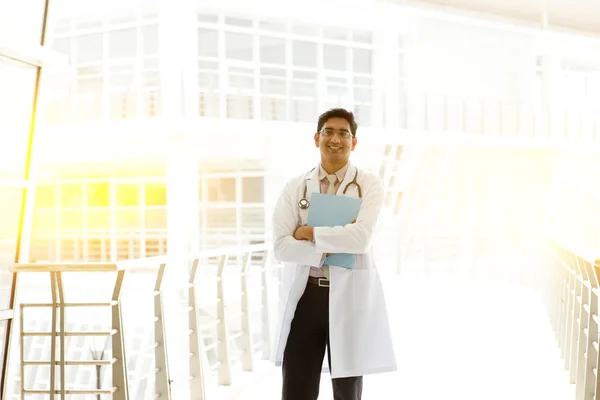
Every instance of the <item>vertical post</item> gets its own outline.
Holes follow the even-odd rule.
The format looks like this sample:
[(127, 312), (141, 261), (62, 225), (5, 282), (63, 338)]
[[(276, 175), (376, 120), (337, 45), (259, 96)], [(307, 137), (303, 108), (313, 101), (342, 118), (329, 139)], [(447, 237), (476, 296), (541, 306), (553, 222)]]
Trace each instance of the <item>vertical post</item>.
[[(24, 311), (25, 307), (20, 303), (20, 312), (19, 316), (20, 320), (20, 365), (21, 387), (21, 400), (25, 400), (25, 373), (24, 363), (25, 359), (25, 353), (24, 349), (25, 345), (25, 338), (23, 333), (24, 331)], [(4, 364), (4, 369), (8, 368), (8, 363)], [(0, 395), (4, 395), (1, 392)]]
[(217, 351), (219, 364), (218, 371), (218, 379), (219, 385), (231, 385), (232, 381), (231, 376), (231, 362), (229, 350), (229, 341), (226, 315), (225, 310), (225, 301), (223, 275), (224, 269), (228, 260), (228, 255), (222, 255), (220, 259), (217, 277), (217, 295), (218, 299), (217, 308), (217, 317), (218, 321), (217, 328), (217, 338), (218, 342)]
[(254, 368), (252, 334), (250, 319), (249, 294), (248, 287), (248, 272), (252, 257), (252, 251), (248, 252), (242, 265), (241, 274), (241, 311), (242, 339), (244, 348), (242, 358), (242, 369), (245, 371), (253, 371)]
[(195, 282), (199, 259), (194, 259), (190, 275), (188, 286), (188, 293), (189, 329), (190, 333), (189, 337), (190, 359), (189, 357), (190, 379), (190, 398), (196, 400), (206, 400), (206, 396), (204, 378), (204, 367), (207, 363), (204, 363), (204, 345), (201, 331), (197, 316), (197, 311), (198, 305), (196, 299)]
[(112, 336), (112, 357), (117, 359), (117, 362), (113, 365), (112, 374), (113, 386), (117, 386), (117, 391), (113, 396), (113, 400), (129, 400), (129, 393), (127, 372), (124, 340), (123, 323), (121, 309), (121, 293), (125, 271), (121, 269), (117, 275), (114, 289), (112, 299), (114, 303), (111, 310), (112, 318), (112, 323), (111, 328), (117, 330), (117, 333)]
[[(591, 394), (590, 399), (593, 399), (593, 395), (600, 393), (600, 379), (597, 379), (593, 369), (600, 370), (600, 351), (596, 350), (596, 357), (592, 358), (590, 353), (588, 350), (588, 366), (586, 372), (586, 380), (585, 384), (587, 393)], [(596, 259), (592, 267), (593, 271), (592, 276), (593, 278), (590, 310), (590, 314), (598, 316), (599, 291), (600, 287), (600, 259)], [(590, 328), (588, 334), (588, 349), (594, 348), (593, 343), (595, 341), (597, 342), (599, 337), (598, 334), (598, 319), (590, 323)]]
[(156, 395), (160, 398), (171, 400), (170, 379), (166, 338), (165, 324), (163, 316), (164, 314), (161, 288), (166, 265), (165, 263), (161, 263), (158, 270), (154, 292), (154, 301), (155, 323), (154, 329), (155, 341), (159, 344), (155, 348), (155, 362), (157, 370), (156, 383)]
[(262, 356), (263, 360), (267, 360), (270, 358), (271, 348), (271, 341), (269, 313), (269, 290), (268, 279), (269, 267), (271, 260), (272, 250), (265, 250), (263, 260), (263, 265), (261, 269), (261, 295), (262, 305), (261, 309), (262, 317), (261, 331), (262, 345)]
[(576, 400), (583, 399), (585, 387), (584, 383), (585, 381), (586, 362), (585, 360), (587, 348), (587, 336), (589, 332), (589, 324), (591, 320), (591, 314), (589, 313), (590, 299), (590, 293), (591, 283), (588, 275), (588, 271), (586, 266), (587, 262), (579, 258), (577, 258), (576, 262), (580, 271), (582, 284), (580, 294), (581, 301), (580, 308), (580, 315), (578, 335), (577, 346), (577, 362), (575, 366)]
[(66, 376), (65, 345), (65, 334), (66, 330), (65, 313), (65, 304), (64, 289), (61, 272), (56, 272), (56, 283), (59, 301), (60, 321), (60, 386), (61, 400), (66, 400)]
[[(50, 391), (49, 400), (55, 400), (55, 382), (56, 378), (55, 374), (56, 364), (56, 335), (57, 331), (56, 327), (57, 323), (57, 315), (56, 317), (57, 309), (57, 289), (56, 272), (50, 272), (51, 282), (51, 296), (52, 300), (51, 321), (52, 328), (51, 329), (51, 335), (50, 342), (51, 340), (50, 379), (50, 383), (49, 387)], [(24, 389), (22, 386), (22, 392)]]

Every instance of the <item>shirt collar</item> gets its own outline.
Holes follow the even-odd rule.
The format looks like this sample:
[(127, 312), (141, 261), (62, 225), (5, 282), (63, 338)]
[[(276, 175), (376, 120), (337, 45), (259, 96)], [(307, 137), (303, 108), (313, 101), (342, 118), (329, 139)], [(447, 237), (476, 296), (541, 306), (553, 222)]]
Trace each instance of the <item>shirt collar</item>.
[[(339, 182), (343, 181), (349, 166), (349, 163), (337, 171), (335, 173)], [(321, 164), (319, 164), (319, 180), (321, 180), (325, 179), (328, 174), (323, 168)]]

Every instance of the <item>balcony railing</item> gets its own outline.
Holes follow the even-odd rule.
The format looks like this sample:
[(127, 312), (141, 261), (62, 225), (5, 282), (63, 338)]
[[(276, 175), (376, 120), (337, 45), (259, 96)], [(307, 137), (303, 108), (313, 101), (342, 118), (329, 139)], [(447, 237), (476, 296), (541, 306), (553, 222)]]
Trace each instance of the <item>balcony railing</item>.
[(600, 393), (600, 378), (598, 372), (600, 368), (600, 329), (599, 307), (600, 295), (600, 258), (596, 254), (574, 251), (554, 241), (549, 241), (548, 246), (548, 256), (544, 262), (546, 267), (545, 271), (544, 294), (550, 321), (555, 333), (561, 356), (564, 361), (564, 368), (568, 371), (569, 383), (576, 385), (576, 400), (594, 400)]
[[(20, 323), (13, 329), (12, 336), (20, 338), (18, 345), (14, 343), (9, 354), (9, 375), (14, 386), (5, 388), (5, 399), (15, 399), (32, 394), (46, 394), (50, 399), (63, 398), (71, 394), (102, 396), (120, 400), (157, 398), (170, 399), (184, 398), (207, 399), (211, 386), (233, 384), (238, 361), (243, 371), (253, 371), (258, 352), (264, 360), (270, 357), (271, 331), (270, 314), (274, 305), (271, 298), (278, 286), (279, 272), (268, 243), (252, 246), (209, 250), (183, 257), (155, 257), (112, 263), (49, 263), (13, 264), (10, 269), (28, 289), (20, 291), (14, 318)], [(82, 372), (88, 367), (96, 367), (96, 374)], [(44, 289), (49, 287), (50, 300)]]

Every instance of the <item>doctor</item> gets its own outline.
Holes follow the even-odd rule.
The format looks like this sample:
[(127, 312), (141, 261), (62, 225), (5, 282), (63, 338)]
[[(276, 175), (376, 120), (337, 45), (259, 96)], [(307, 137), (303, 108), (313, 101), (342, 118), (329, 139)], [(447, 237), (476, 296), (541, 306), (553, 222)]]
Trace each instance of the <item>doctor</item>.
[[(335, 400), (360, 400), (362, 392), (362, 375), (396, 371), (396, 364), (381, 281), (373, 259), (371, 239), (384, 199), (383, 185), (376, 175), (357, 168), (348, 161), (357, 144), (357, 124), (352, 113), (342, 109), (332, 109), (319, 116), (314, 142), (320, 151), (321, 161), (315, 168), (289, 181), (283, 190), (275, 207), (273, 219), (274, 249), (276, 259), (283, 263), (278, 322), (275, 339), (274, 363), (282, 366), (283, 383), (282, 400), (313, 400), (318, 398), (320, 378), (326, 347)], [(363, 198), (363, 202), (356, 220), (347, 226), (327, 227), (306, 227), (311, 194), (316, 192)], [(351, 269), (322, 264), (328, 253), (357, 253), (355, 267)]]

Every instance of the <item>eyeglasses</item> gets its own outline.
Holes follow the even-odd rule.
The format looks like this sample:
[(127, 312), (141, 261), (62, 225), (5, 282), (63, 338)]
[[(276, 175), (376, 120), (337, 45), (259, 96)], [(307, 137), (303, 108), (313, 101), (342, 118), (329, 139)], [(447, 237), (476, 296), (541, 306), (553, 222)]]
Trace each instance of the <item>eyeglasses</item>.
[(318, 133), (326, 137), (331, 137), (337, 132), (341, 138), (346, 139), (353, 137), (353, 134), (349, 131), (345, 130), (341, 130), (337, 131), (333, 129), (327, 128), (323, 129)]

